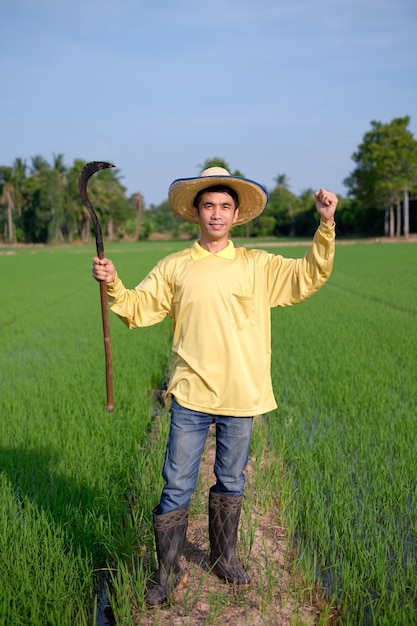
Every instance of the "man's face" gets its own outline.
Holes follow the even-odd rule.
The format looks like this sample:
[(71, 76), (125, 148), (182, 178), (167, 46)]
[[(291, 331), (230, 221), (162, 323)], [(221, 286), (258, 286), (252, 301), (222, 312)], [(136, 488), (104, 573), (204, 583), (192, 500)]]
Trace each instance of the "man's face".
[(194, 214), (200, 227), (202, 237), (212, 241), (216, 241), (224, 238), (228, 238), (229, 231), (238, 218), (238, 209), (235, 209), (235, 204), (233, 199), (227, 192), (206, 192), (201, 196), (199, 204), (199, 210), (194, 208)]

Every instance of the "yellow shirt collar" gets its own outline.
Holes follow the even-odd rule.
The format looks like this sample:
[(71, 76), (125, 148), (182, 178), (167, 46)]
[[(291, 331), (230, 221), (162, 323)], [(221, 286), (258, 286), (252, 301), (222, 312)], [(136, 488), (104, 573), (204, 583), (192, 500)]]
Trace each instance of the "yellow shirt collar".
[(229, 240), (227, 247), (222, 250), (214, 255), (203, 248), (201, 246), (198, 242), (194, 243), (191, 249), (191, 254), (193, 261), (197, 261), (207, 257), (208, 256), (215, 256), (231, 260), (235, 259), (235, 249), (232, 241)]

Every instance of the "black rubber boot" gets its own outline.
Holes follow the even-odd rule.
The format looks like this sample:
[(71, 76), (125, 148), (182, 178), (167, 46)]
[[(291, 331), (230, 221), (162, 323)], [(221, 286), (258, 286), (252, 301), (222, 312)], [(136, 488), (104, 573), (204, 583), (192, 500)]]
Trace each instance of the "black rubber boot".
[(180, 509), (164, 514), (157, 514), (158, 508), (157, 506), (152, 513), (158, 563), (157, 582), (146, 594), (145, 601), (148, 608), (152, 608), (163, 605), (167, 603), (172, 592), (183, 582), (185, 582), (185, 576), (179, 564), (179, 560), (184, 544), (188, 522), (188, 507)]
[(238, 562), (236, 556), (236, 548), (238, 527), (240, 516), (243, 497), (227, 496), (213, 492), (210, 488), (209, 501), (209, 527), (210, 549), (210, 562), (213, 568), (213, 572), (223, 581), (239, 586), (248, 586), (251, 581), (250, 577)]

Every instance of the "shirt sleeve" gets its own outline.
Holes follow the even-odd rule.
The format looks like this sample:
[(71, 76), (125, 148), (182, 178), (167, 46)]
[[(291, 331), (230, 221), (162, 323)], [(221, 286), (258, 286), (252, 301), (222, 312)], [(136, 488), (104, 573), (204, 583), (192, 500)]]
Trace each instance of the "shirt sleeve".
[(127, 289), (117, 274), (114, 282), (107, 285), (107, 293), (110, 309), (130, 328), (134, 328), (148, 326), (155, 324), (163, 320), (171, 311), (172, 295), (170, 287), (158, 264), (145, 278), (142, 282), (133, 289)]
[(302, 259), (291, 259), (280, 256), (269, 255), (270, 257), (267, 269), (267, 289), (271, 307), (278, 306), (290, 306), (305, 300), (317, 292), (328, 279), (332, 271), (335, 251), (335, 227), (330, 227), (321, 222), (314, 236), (311, 246)]

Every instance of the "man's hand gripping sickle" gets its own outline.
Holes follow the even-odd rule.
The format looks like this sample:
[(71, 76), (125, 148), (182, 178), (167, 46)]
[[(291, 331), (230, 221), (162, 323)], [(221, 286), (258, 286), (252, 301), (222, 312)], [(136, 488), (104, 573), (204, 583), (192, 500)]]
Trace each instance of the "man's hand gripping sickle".
[(104, 257), (100, 258), (96, 255), (93, 259), (92, 275), (98, 282), (103, 281), (107, 283), (111, 283), (115, 281), (116, 273), (115, 267), (110, 259)]

